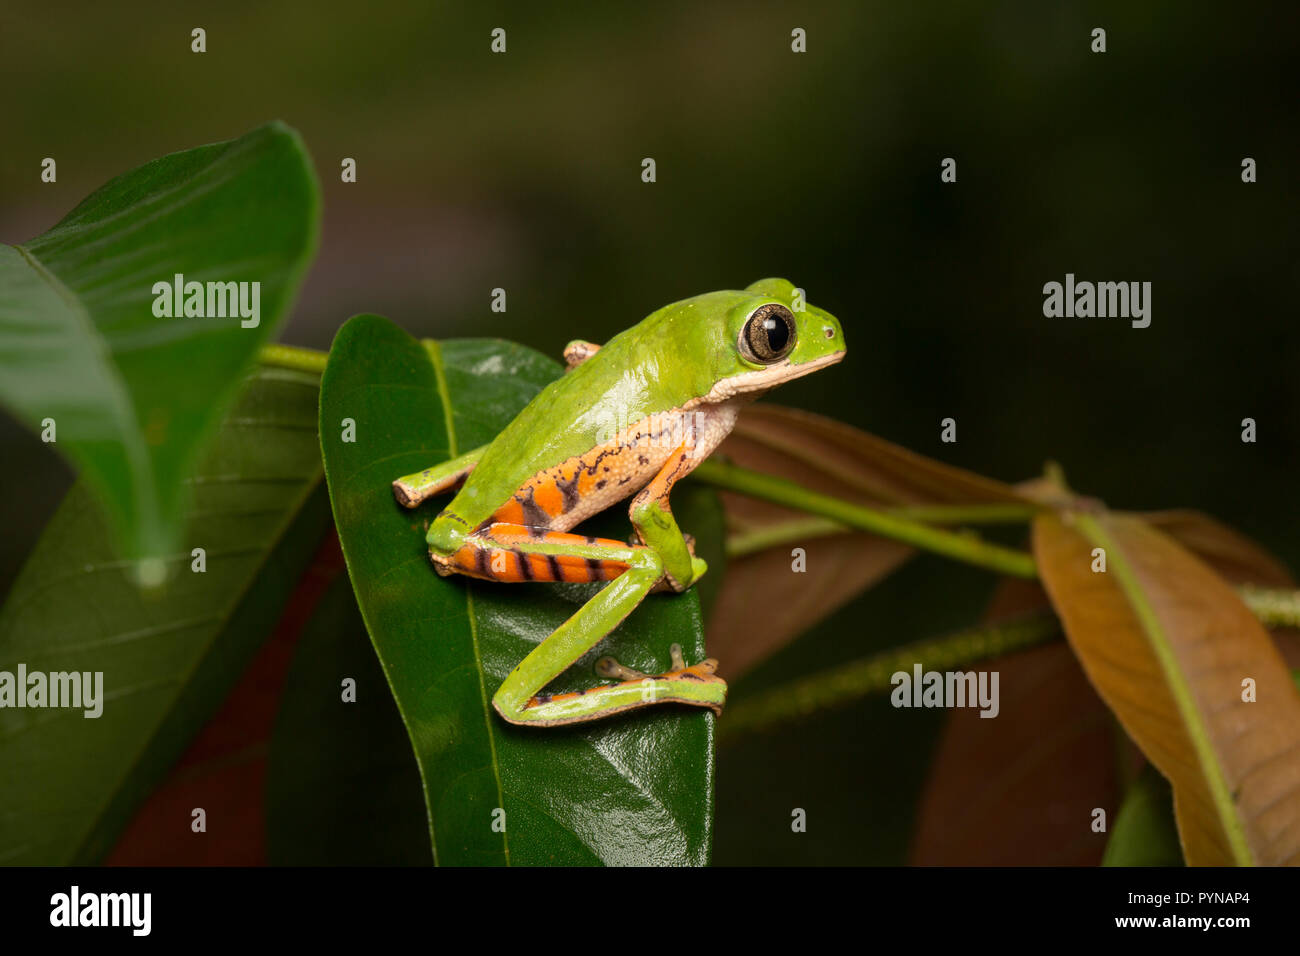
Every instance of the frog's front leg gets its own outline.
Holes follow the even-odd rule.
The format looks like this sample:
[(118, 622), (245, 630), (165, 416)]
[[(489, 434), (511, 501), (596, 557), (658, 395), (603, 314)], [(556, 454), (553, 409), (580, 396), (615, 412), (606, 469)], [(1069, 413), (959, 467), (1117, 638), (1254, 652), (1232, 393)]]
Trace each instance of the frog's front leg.
[(563, 354), (566, 364), (566, 372), (571, 371), (580, 365), (599, 351), (601, 346), (597, 344), (583, 340), (572, 340), (565, 347)]
[(458, 487), (474, 469), (489, 447), (485, 444), (463, 455), (398, 479), (392, 485), (395, 497), (402, 506), (413, 509), (430, 497)]
[(513, 524), (495, 524), (475, 534), (457, 536), (452, 525), (436, 526), (430, 532), (439, 571), (508, 582), (541, 581), (609, 581), (608, 585), (529, 653), (502, 683), (492, 703), (505, 720), (521, 725), (552, 726), (583, 722), (650, 705), (673, 702), (709, 707), (720, 713), (726, 694), (726, 683), (714, 676), (715, 662), (707, 661), (689, 668), (675, 655), (673, 669), (654, 677), (622, 668), (610, 659), (602, 659), (597, 669), (606, 677), (622, 678), (620, 683), (594, 687), (580, 693), (544, 694), (545, 687), (616, 628), (664, 577), (663, 563), (652, 548), (569, 533), (540, 531)]
[(707, 562), (694, 556), (690, 543), (677, 524), (670, 508), (669, 497), (673, 484), (691, 472), (700, 459), (695, 456), (693, 446), (684, 442), (672, 452), (658, 473), (632, 501), (629, 511), (630, 518), (640, 540), (658, 555), (664, 568), (666, 582), (674, 591), (681, 592), (688, 588), (707, 571)]

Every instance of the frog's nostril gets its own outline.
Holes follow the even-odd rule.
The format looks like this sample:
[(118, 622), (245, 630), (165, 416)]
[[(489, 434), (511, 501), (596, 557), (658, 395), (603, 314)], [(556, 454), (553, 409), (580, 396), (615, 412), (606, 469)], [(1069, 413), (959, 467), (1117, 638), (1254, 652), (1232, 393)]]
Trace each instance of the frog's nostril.
[(825, 337), (829, 339), (834, 338), (835, 333), (833, 327), (824, 327)]

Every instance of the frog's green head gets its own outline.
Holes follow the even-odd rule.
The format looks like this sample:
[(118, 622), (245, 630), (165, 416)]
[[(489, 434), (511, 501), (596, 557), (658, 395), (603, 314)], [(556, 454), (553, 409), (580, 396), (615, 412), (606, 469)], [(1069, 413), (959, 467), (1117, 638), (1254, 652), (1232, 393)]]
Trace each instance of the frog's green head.
[(712, 388), (707, 398), (719, 402), (738, 394), (758, 393), (843, 360), (846, 347), (840, 322), (829, 313), (803, 301), (802, 292), (786, 279), (770, 278), (757, 281), (741, 292), (720, 292), (701, 297), (701, 313), (710, 318)]

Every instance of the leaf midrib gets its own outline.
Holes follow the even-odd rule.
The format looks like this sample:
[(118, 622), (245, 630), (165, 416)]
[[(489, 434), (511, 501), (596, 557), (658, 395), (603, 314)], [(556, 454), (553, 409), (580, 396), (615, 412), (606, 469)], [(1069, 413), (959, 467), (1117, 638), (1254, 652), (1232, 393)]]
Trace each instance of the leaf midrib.
[[(476, 607), (472, 591), (466, 587), (465, 592), (467, 617), (470, 628), (472, 647), (487, 735), (494, 781), (498, 796), (498, 807), (504, 809), (504, 793), (496, 744), (496, 734), (492, 722), (492, 710), (487, 694), (484, 673), (484, 665), (479, 642)], [(425, 340), (423, 344), (434, 371), (438, 394), (443, 408), (448, 443), (449, 459), (458, 457), (458, 443), (455, 430), (452, 406), (440, 346), (436, 340)], [(502, 847), (505, 864), (510, 865), (508, 827), (502, 831)], [(431, 803), (429, 808), (431, 828), (433, 824), (433, 811)], [(435, 862), (437, 850), (434, 844)]]
[(1075, 515), (1075, 525), (1090, 543), (1105, 550), (1109, 568), (1114, 572), (1123, 594), (1139, 623), (1155, 656), (1197, 757), (1216, 814), (1222, 827), (1235, 862), (1239, 865), (1254, 865), (1254, 859), (1210, 736), (1162, 623), (1142, 589), (1123, 549), (1102, 525), (1090, 515)]

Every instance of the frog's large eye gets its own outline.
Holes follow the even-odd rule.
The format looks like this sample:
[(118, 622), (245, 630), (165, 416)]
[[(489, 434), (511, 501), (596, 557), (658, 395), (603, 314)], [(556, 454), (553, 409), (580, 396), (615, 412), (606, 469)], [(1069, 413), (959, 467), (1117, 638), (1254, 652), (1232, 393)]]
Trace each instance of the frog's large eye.
[(752, 313), (742, 330), (739, 340), (740, 350), (746, 359), (759, 364), (773, 364), (788, 355), (795, 345), (796, 329), (794, 319), (789, 309), (780, 304), (770, 303), (761, 306)]

